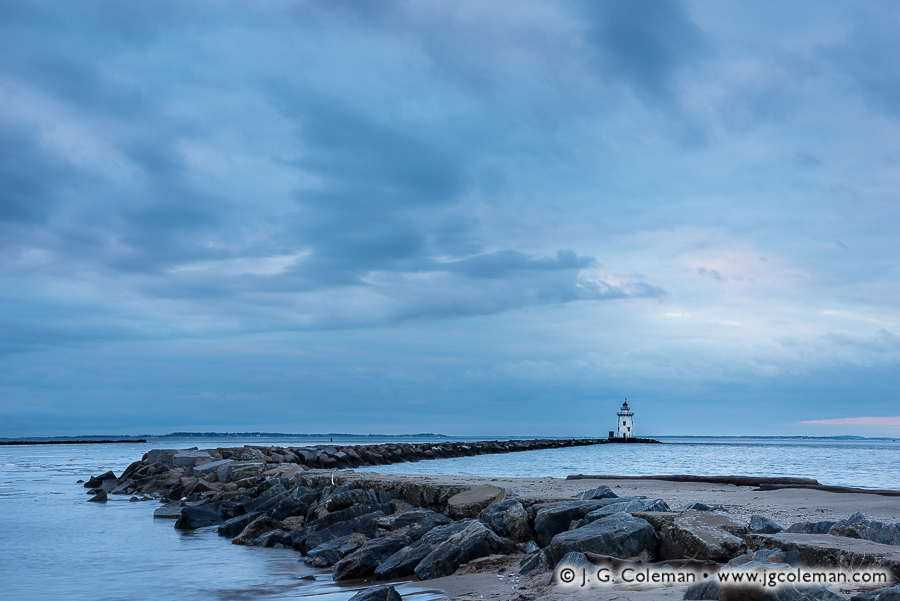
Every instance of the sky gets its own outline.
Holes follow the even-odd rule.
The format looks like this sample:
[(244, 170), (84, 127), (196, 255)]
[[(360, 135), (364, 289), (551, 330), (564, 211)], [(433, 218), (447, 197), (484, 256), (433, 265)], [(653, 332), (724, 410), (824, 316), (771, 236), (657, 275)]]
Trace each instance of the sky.
[(219, 431), (418, 433), (476, 436), (605, 436), (615, 426), (615, 411), (628, 397), (637, 435), (900, 435), (900, 8), (895, 2), (605, 0), (165, 1), (154, 2), (2, 0), (0, 18), (0, 436)]

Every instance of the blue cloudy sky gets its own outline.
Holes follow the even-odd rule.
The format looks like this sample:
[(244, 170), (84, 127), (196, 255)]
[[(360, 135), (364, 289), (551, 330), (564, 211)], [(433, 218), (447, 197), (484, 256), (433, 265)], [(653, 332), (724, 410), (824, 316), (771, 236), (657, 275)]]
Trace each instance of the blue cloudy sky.
[(605, 435), (624, 396), (633, 402), (637, 434), (900, 435), (900, 7), (893, 2), (530, 1), (69, 1), (3, 0), (0, 14), (0, 436), (94, 433), (163, 433), (175, 430), (392, 433), (428, 431), (462, 435)]

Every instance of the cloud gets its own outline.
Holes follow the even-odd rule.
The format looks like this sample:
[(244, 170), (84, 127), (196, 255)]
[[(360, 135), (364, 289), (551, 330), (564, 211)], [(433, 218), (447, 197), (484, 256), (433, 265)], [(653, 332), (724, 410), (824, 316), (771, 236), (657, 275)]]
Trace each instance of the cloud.
[(802, 421), (801, 424), (839, 425), (853, 425), (876, 426), (900, 426), (900, 416), (891, 417), (887, 416), (885, 417), (862, 417), (846, 418), (826, 419)]

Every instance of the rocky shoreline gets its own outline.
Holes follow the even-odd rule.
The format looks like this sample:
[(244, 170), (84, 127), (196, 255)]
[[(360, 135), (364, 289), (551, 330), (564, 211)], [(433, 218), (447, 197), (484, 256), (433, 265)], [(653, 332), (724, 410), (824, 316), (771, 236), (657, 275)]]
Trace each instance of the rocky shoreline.
[[(155, 498), (167, 503), (153, 513), (158, 518), (174, 518), (176, 529), (213, 528), (236, 544), (295, 549), (310, 566), (331, 569), (334, 581), (356, 581), (371, 585), (357, 595), (359, 599), (399, 599), (396, 589), (379, 581), (443, 579), (458, 572), (499, 570), (496, 577), (510, 576), (510, 598), (522, 600), (556, 596), (559, 586), (550, 582), (561, 566), (664, 566), (672, 571), (702, 567), (706, 573), (761, 567), (771, 570), (794, 570), (798, 567), (881, 568), (900, 579), (900, 524), (870, 519), (858, 511), (845, 518), (798, 521), (784, 528), (768, 516), (755, 513), (748, 519), (733, 505), (694, 501), (672, 508), (664, 498), (653, 498), (659, 482), (578, 480), (537, 488), (533, 483), (453, 477), (416, 477), (354, 472), (347, 468), (435, 458), (602, 443), (602, 439), (368, 445), (364, 446), (254, 447), (150, 451), (117, 477), (111, 471), (85, 482), (97, 503), (111, 494), (132, 495), (132, 500)], [(685, 588), (683, 599), (733, 599), (735, 593), (709, 578)], [(846, 599), (821, 586), (779, 590), (779, 601), (814, 597), (826, 601)], [(896, 592), (851, 601), (897, 601)], [(729, 492), (745, 490), (735, 485), (696, 484)], [(893, 500), (885, 499), (881, 516), (895, 515)], [(741, 591), (741, 595), (752, 600), (769, 593)], [(796, 494), (828, 495), (832, 493), (792, 491)], [(787, 491), (771, 491), (763, 495), (786, 495)]]

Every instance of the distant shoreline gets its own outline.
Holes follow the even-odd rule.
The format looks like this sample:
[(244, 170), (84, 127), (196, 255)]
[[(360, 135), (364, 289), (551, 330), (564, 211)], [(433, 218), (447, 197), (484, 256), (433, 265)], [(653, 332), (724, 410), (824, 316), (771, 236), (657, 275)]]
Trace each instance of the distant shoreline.
[(24, 441), (20, 440), (12, 441), (0, 441), (0, 446), (17, 446), (40, 445), (67, 444), (103, 444), (126, 443), (146, 443), (147, 439), (126, 439), (124, 440), (59, 440), (37, 441)]

